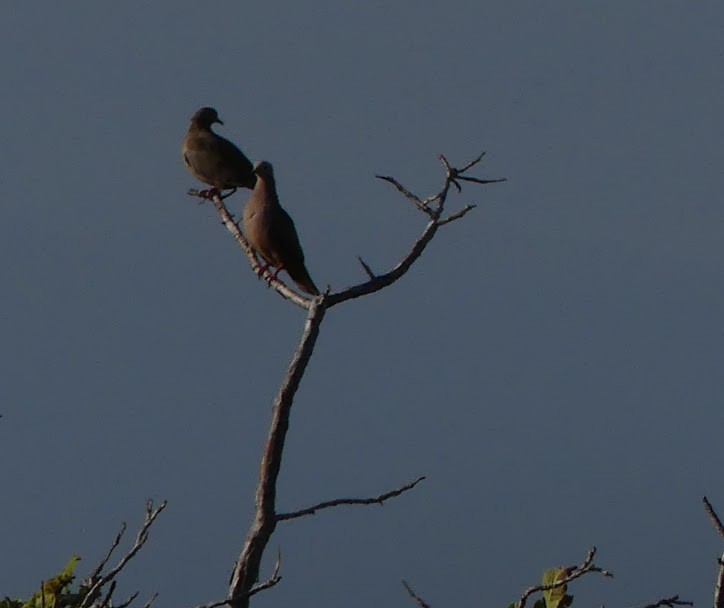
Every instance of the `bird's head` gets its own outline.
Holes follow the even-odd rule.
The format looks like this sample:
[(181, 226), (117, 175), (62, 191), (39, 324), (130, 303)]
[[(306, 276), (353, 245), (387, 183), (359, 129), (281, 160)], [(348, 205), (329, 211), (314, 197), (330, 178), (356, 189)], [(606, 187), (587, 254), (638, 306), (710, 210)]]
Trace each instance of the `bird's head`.
[(262, 178), (268, 178), (273, 179), (274, 175), (273, 168), (270, 162), (266, 161), (258, 161), (254, 166), (254, 173), (255, 173)]
[(214, 123), (223, 124), (223, 123), (219, 118), (216, 110), (211, 107), (202, 107), (192, 116), (191, 121), (203, 127), (210, 128)]

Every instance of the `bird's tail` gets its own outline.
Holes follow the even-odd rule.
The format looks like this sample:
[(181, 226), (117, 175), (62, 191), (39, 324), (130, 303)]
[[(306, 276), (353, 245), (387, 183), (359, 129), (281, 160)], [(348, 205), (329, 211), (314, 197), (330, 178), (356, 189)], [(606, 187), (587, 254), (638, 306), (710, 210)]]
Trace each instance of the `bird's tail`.
[(321, 294), (311, 278), (304, 264), (299, 267), (291, 268), (287, 268), (288, 273), (297, 286), (305, 292), (311, 295), (316, 296)]

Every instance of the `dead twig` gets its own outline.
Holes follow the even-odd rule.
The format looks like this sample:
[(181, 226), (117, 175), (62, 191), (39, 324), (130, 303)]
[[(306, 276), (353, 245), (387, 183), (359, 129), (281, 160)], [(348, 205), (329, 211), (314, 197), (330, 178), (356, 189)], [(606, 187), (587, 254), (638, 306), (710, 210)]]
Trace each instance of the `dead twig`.
[(517, 604), (517, 608), (524, 608), (528, 598), (533, 594), (539, 592), (552, 590), (563, 586), (589, 573), (598, 573), (606, 577), (613, 578), (613, 574), (606, 570), (596, 566), (593, 562), (594, 557), (596, 553), (596, 547), (594, 546), (589, 551), (584, 561), (579, 565), (570, 566), (566, 569), (568, 573), (565, 577), (553, 583), (545, 585), (538, 585), (530, 587), (523, 593)]
[(703, 501), (705, 509), (711, 520), (715, 528), (720, 535), (724, 537), (724, 526), (721, 520), (714, 509), (712, 505), (706, 496), (704, 496)]
[(113, 593), (115, 590), (117, 582), (114, 580), (109, 584), (108, 590), (103, 598), (100, 603), (99, 608), (103, 608), (108, 607)]
[(288, 513), (283, 513), (276, 516), (278, 521), (284, 521), (310, 515), (314, 515), (317, 511), (342, 505), (364, 505), (377, 504), (382, 505), (388, 500), (412, 489), (426, 477), (422, 476), (415, 480), (396, 489), (371, 498), (342, 498), (323, 502), (308, 508)]
[(461, 218), (474, 208), (476, 208), (476, 205), (469, 204), (456, 212), (451, 214), (444, 218), (439, 219), (437, 222), (438, 226), (441, 226)]
[(357, 256), (359, 261), (365, 272), (371, 280), (376, 278), (376, 276), (371, 269), (364, 261), (360, 256)]
[(693, 602), (689, 601), (680, 600), (679, 595), (675, 595), (669, 598), (664, 598), (652, 603), (639, 607), (637, 608), (659, 608), (662, 606), (667, 606), (670, 608), (677, 606), (693, 606)]
[(150, 608), (150, 607), (158, 596), (158, 593), (154, 593), (148, 601), (144, 604), (143, 608)]
[(415, 204), (422, 211), (429, 214), (429, 210), (426, 205), (418, 196), (414, 194), (404, 186), (397, 180), (391, 176), (375, 175), (375, 178), (385, 181), (394, 185), (396, 189)]
[(478, 163), (484, 155), (483, 153), (459, 169), (452, 167), (445, 156), (440, 157), (446, 172), (440, 191), (422, 200), (393, 177), (377, 175), (376, 177), (391, 184), (429, 217), (429, 221), (409, 252), (389, 272), (379, 275), (369, 276), (369, 280), (338, 292), (325, 295), (325, 306), (331, 307), (345, 301), (373, 293), (390, 285), (401, 278), (421, 255), (440, 227), (459, 219), (476, 207), (470, 204), (446, 217), (442, 217), (451, 184), (461, 191), (461, 186), (458, 181), (464, 179), (482, 184), (506, 181), (503, 179), (483, 180), (462, 175)]
[(101, 562), (100, 568), (96, 568), (91, 576), (85, 583), (89, 588), (79, 608), (87, 608), (92, 605), (99, 596), (104, 586), (112, 582), (128, 563), (140, 550), (149, 538), (149, 530), (160, 513), (166, 508), (167, 502), (163, 501), (159, 506), (154, 508), (153, 501), (148, 499), (146, 509), (144, 521), (137, 535), (133, 545), (126, 555), (122, 557), (116, 566), (102, 576), (102, 570), (105, 566), (111, 554), (118, 545), (125, 530), (125, 523), (122, 527), (108, 552)]
[[(116, 606), (112, 607), (115, 608), (128, 608), (133, 601), (137, 598), (139, 594), (138, 592), (135, 592), (132, 594), (126, 599)], [(101, 608), (103, 607), (98, 607)]]
[[(714, 608), (724, 608), (724, 554), (717, 560), (719, 568), (715, 585), (714, 596)], [(721, 536), (724, 536), (724, 526), (709, 500), (705, 495), (703, 498), (704, 507), (714, 526)]]
[(490, 184), (506, 182), (508, 178), (490, 179), (483, 179), (471, 177), (463, 176), (459, 176), (455, 179), (459, 180), (473, 183), (482, 184)]
[(126, 522), (123, 522), (120, 529), (106, 554), (99, 563), (89, 577), (89, 580), (96, 580), (108, 562), (111, 556), (119, 544), (127, 528)]
[(249, 592), (249, 597), (274, 586), (281, 580), (280, 572), (281, 564), (281, 551), (278, 550), (274, 569), (271, 577), (264, 582), (255, 584)]
[(196, 606), (195, 608), (217, 608), (221, 606), (233, 604), (243, 599), (247, 599), (252, 596), (258, 593), (274, 586), (280, 582), (282, 578), (280, 574), (281, 560), (281, 552), (278, 551), (274, 569), (271, 577), (264, 582), (255, 584), (244, 596), (238, 596)]
[(421, 608), (431, 608), (429, 604), (428, 604), (420, 597), (416, 594), (408, 583), (403, 579), (402, 584), (410, 596), (417, 604)]

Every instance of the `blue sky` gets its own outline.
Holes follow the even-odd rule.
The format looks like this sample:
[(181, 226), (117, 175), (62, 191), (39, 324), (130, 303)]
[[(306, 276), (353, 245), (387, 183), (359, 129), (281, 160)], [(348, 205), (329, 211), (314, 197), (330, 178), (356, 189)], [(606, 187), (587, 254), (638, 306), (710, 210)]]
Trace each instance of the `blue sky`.
[[(336, 496), (373, 495), (425, 474), (425, 483), (383, 508), (340, 509), (280, 526), (270, 545), (283, 553), (283, 582), (256, 601), (257, 605), (411, 606), (398, 581), (407, 578), (432, 606), (508, 605), (549, 566), (579, 562), (592, 544), (617, 579), (584, 581), (573, 589), (580, 604), (634, 605), (677, 592), (700, 605), (710, 601), (721, 544), (700, 506), (704, 493), (724, 512), (721, 461), (724, 276), (722, 137), (724, 8), (720, 3), (662, 2), (260, 3), (99, 4), (89, 7), (14, 2), (0, 21), (4, 127), (0, 251), (2, 263), (0, 474), (2, 482), (0, 595), (26, 595), (77, 551), (89, 570), (102, 555), (121, 521), (140, 523), (145, 498), (169, 499), (148, 546), (127, 571), (121, 592), (159, 593), (158, 606), (186, 606), (221, 598), (252, 513), (254, 487), (272, 399), (301, 331), (304, 314), (258, 282), (213, 212), (184, 195), (197, 184), (181, 163), (180, 146), (190, 116), (200, 105), (214, 105), (226, 124), (218, 129), (254, 159), (273, 161), (282, 203), (294, 217), (314, 282), (339, 288), (362, 280), (357, 254), (379, 271), (395, 263), (424, 226), (424, 218), (374, 174), (391, 174), (423, 196), (438, 188), (442, 175), (436, 155), (442, 152), (458, 165), (487, 149), (480, 177), (509, 177), (507, 184), (467, 189), (449, 201), (451, 210), (473, 201), (479, 208), (442, 232), (406, 278), (382, 293), (331, 310), (295, 405), (279, 491), (280, 510), (291, 510)], [(238, 214), (245, 199), (241, 192), (229, 204)]]

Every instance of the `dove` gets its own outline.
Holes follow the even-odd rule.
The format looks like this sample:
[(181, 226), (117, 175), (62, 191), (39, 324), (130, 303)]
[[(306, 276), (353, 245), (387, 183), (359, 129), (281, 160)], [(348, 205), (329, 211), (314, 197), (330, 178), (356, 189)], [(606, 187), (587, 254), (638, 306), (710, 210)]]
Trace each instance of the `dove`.
[(223, 124), (214, 108), (202, 107), (192, 116), (190, 126), (182, 144), (183, 159), (188, 169), (196, 178), (213, 187), (201, 193), (208, 198), (220, 190), (232, 189), (231, 195), (239, 187), (253, 189), (256, 182), (252, 164), (236, 145), (212, 131), (211, 126), (215, 123)]
[(274, 278), (284, 269), (300, 289), (311, 295), (319, 295), (319, 291), (309, 275), (304, 262), (304, 256), (293, 220), (281, 206), (278, 198), (272, 165), (266, 161), (260, 161), (253, 167), (257, 178), (252, 193), (243, 211), (242, 221), (245, 235), (253, 249), (267, 262), (261, 272), (270, 267), (275, 268)]

